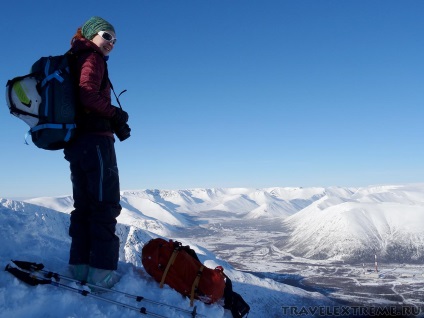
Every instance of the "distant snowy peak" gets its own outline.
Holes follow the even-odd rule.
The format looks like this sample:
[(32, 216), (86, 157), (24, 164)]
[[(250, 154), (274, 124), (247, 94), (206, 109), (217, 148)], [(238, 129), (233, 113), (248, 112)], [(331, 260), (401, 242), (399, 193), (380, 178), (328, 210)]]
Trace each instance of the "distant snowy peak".
[(0, 197), (0, 210), (2, 209), (11, 210), (17, 212), (43, 213), (49, 213), (51, 212), (56, 213), (57, 211), (48, 207), (23, 201), (20, 201), (8, 199), (1, 199)]
[(325, 192), (327, 188), (319, 187), (312, 187), (308, 188), (296, 187), (274, 187), (270, 188), (263, 189), (272, 195), (279, 198), (290, 201), (295, 200), (310, 200), (311, 198), (318, 197), (322, 196)]
[(73, 200), (72, 196), (65, 196), (61, 197), (42, 197), (30, 199), (23, 201), (32, 204), (46, 207), (60, 212), (69, 213), (73, 210)]
[(290, 211), (291, 212), (294, 213), (294, 208), (292, 207), (286, 208), (276, 203), (272, 203), (268, 204), (263, 204), (254, 209), (245, 215), (245, 218), (249, 219), (266, 218), (285, 218), (291, 215)]
[(16, 211), (21, 210), (24, 206), (25, 204), (22, 202), (9, 199), (4, 199), (0, 198), (0, 208), (10, 209), (11, 210)]
[[(277, 187), (260, 189), (248, 188), (223, 188), (172, 190), (141, 190), (121, 192), (121, 204), (123, 208), (118, 220), (122, 231), (121, 236), (134, 236), (130, 230), (132, 226), (163, 236), (171, 235), (177, 229), (202, 226), (208, 223), (244, 220), (255, 220), (282, 223), (284, 235), (275, 245), (280, 250), (300, 257), (319, 259), (338, 259), (362, 261), (373, 258), (376, 253), (383, 259), (401, 261), (424, 261), (424, 183), (411, 185), (381, 185), (358, 188), (328, 187), (301, 188), (289, 187)], [(36, 215), (39, 223), (53, 216), (55, 211), (70, 213), (73, 208), (72, 196), (50, 198), (39, 198), (23, 201), (0, 199), (0, 212), (8, 213), (12, 211), (28, 213)], [(69, 217), (65, 215), (59, 223), (68, 222)]]
[(161, 204), (169, 209), (182, 213), (197, 214), (201, 212), (216, 211), (230, 212), (245, 218), (258, 218), (279, 217), (284, 218), (295, 213), (325, 195), (325, 188), (275, 188), (258, 189), (250, 188), (222, 188), (200, 189), (172, 190), (149, 190), (127, 191), (122, 192), (122, 198), (133, 197), (147, 198), (153, 201)]
[(360, 261), (364, 258), (372, 258), (375, 253), (388, 260), (406, 261), (413, 260), (424, 260), (424, 187), (422, 185), (411, 187), (398, 186), (374, 187), (360, 189), (351, 195), (341, 196), (339, 192), (332, 192), (326, 191), (326, 195), (299, 212), (287, 218), (285, 222), (291, 237), (285, 246), (293, 254), (308, 258), (327, 259), (327, 258), (356, 260)]
[(363, 202), (400, 202), (404, 203), (415, 204), (424, 203), (424, 198), (423, 194), (424, 184), (417, 184), (415, 185), (395, 185), (373, 186), (368, 187), (361, 189), (356, 193), (354, 194), (353, 198)]
[(170, 225), (179, 226), (186, 226), (186, 221), (182, 215), (168, 208), (166, 204), (162, 204), (161, 202), (156, 202), (149, 198), (137, 196), (128, 195), (121, 198), (121, 204), (128, 213), (135, 212), (131, 215), (145, 218), (156, 219)]

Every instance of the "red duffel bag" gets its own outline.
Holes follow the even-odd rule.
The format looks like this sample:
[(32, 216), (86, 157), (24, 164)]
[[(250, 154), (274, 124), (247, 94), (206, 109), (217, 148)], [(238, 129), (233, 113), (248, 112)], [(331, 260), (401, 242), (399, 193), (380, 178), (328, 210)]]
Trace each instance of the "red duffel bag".
[(184, 246), (179, 242), (171, 240), (167, 241), (161, 238), (157, 238), (151, 240), (143, 246), (142, 253), (142, 263), (147, 273), (151, 275), (160, 285), (161, 289), (165, 283), (180, 293), (185, 296), (189, 297), (193, 306), (193, 300), (197, 299), (209, 304), (217, 301), (224, 296), (225, 282), (225, 278), (221, 268), (211, 269), (201, 264), (196, 254), (189, 246)]

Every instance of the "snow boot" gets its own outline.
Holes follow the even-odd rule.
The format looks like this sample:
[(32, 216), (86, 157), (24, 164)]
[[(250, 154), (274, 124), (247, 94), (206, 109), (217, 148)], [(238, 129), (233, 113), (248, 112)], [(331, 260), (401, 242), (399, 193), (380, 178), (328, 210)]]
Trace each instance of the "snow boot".
[(78, 264), (76, 265), (71, 265), (70, 268), (73, 278), (79, 281), (87, 281), (89, 269), (89, 265), (85, 264)]
[(88, 277), (87, 282), (91, 284), (106, 288), (111, 288), (120, 280), (121, 276), (114, 271), (112, 270), (101, 269), (92, 267), (89, 267), (88, 272)]

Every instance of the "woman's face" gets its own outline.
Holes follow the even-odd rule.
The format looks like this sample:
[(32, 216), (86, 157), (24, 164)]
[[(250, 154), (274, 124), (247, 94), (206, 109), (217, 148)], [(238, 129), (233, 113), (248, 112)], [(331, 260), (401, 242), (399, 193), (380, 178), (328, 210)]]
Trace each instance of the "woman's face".
[[(116, 36), (114, 32), (112, 31), (102, 31), (98, 33), (103, 33), (102, 35), (98, 34), (94, 37), (91, 41), (99, 47), (101, 52), (106, 56), (108, 56), (114, 47), (114, 45), (116, 42)], [(105, 38), (109, 39), (110, 37), (110, 40), (106, 40)]]

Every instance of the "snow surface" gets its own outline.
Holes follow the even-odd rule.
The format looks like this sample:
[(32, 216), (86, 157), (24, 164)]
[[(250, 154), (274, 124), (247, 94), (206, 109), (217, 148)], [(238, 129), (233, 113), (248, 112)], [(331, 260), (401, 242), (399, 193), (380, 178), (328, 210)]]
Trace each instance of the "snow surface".
[(302, 210), (284, 220), (290, 233), (290, 240), (285, 247), (287, 251), (306, 258), (352, 260), (361, 261), (366, 256), (374, 258), (374, 254), (378, 254), (380, 259), (403, 262), (424, 261), (424, 189), (422, 185), (413, 186), (382, 186), (370, 187), (353, 192), (327, 191), (325, 195)]
[[(153, 237), (174, 238), (186, 228), (198, 228), (200, 233), (205, 225), (219, 225), (222, 220), (243, 220), (250, 222), (269, 220), (270, 227), (284, 226), (289, 230), (289, 240), (269, 249), (273, 257), (283, 257), (297, 253), (303, 257), (318, 258), (351, 258), (369, 247), (387, 254), (394, 251), (394, 246), (403, 251), (402, 246), (412, 246), (410, 253), (405, 255), (411, 260), (422, 260), (424, 248), (424, 184), (391, 186), (372, 186), (358, 189), (348, 188), (282, 188), (252, 189), (244, 188), (222, 189), (160, 190), (138, 190), (121, 192), (122, 212), (118, 219), (117, 234), (121, 240), (119, 270), (122, 278), (114, 289), (151, 299), (189, 310), (189, 301), (167, 286), (162, 289), (144, 270), (140, 258), (142, 246)], [(68, 234), (69, 214), (72, 210), (72, 196), (18, 200), (0, 199), (0, 229), (3, 239), (0, 249), (0, 261), (5, 267), (11, 259), (23, 260), (43, 263), (47, 269), (69, 275), (67, 264), (70, 241)], [(29, 287), (3, 270), (0, 274), (0, 317), (139, 317), (140, 313), (50, 286)], [(233, 282), (235, 291), (242, 295), (252, 308), (249, 317), (283, 317), (281, 306), (321, 306), (333, 304), (325, 296), (237, 270), (207, 249), (201, 240), (182, 239), (182, 243), (194, 248), (205, 265), (212, 268), (220, 264)], [(145, 303), (138, 303), (121, 295), (107, 293), (102, 296), (127, 303), (167, 317), (188, 317), (188, 314)], [(231, 313), (225, 310), (218, 304), (206, 305), (196, 300), (199, 313), (209, 317), (231, 317)], [(249, 254), (255, 258), (255, 271), (268, 273), (271, 265), (266, 255), (269, 250), (257, 250)], [(232, 254), (251, 249), (238, 240), (231, 241), (232, 236), (230, 230), (227, 241), (235, 246)], [(268, 237), (255, 237), (258, 242)]]
[[(119, 272), (123, 277), (114, 289), (190, 310), (189, 301), (167, 286), (162, 289), (143, 269), (140, 257), (142, 245), (153, 237), (162, 236), (172, 239), (172, 233), (177, 227), (192, 226), (194, 221), (174, 209), (178, 206), (181, 210), (196, 211), (195, 204), (200, 204), (202, 209), (215, 209), (223, 204), (227, 210), (234, 209), (235, 213), (246, 213), (250, 209), (269, 204), (267, 196), (241, 189), (229, 190), (199, 190), (178, 192), (149, 190), (123, 192), (121, 200), (123, 208), (117, 229), (117, 234), (121, 240)], [(54, 198), (39, 198), (23, 201), (0, 199), (0, 231), (5, 239), (0, 247), (0, 260), (4, 267), (13, 259), (43, 263), (47, 269), (70, 276), (67, 263), (70, 240), (68, 234), (69, 214), (72, 209), (72, 197), (56, 197)], [(139, 313), (94, 299), (51, 286), (30, 287), (22, 283), (4, 270), (0, 275), (0, 317), (134, 317), (139, 316)], [(195, 249), (203, 263), (210, 268), (221, 265), (234, 284), (234, 290), (242, 295), (252, 308), (249, 317), (262, 317), (264, 312), (270, 317), (279, 317), (281, 313), (281, 306), (288, 302), (293, 305), (302, 305), (306, 300), (311, 304), (331, 303), (328, 299), (320, 294), (307, 292), (301, 289), (238, 271), (225, 262), (194, 242), (182, 241)], [(139, 307), (146, 307), (148, 311), (168, 317), (189, 317), (187, 313), (145, 303), (138, 303), (121, 295), (108, 293), (103, 296)], [(198, 312), (208, 317), (231, 317), (231, 312), (225, 311), (220, 304), (206, 305), (197, 301)], [(250, 194), (258, 199), (260, 204), (255, 203), (249, 198)], [(76, 287), (75, 282), (70, 285)]]

